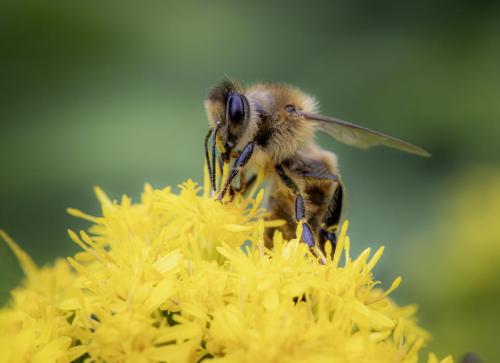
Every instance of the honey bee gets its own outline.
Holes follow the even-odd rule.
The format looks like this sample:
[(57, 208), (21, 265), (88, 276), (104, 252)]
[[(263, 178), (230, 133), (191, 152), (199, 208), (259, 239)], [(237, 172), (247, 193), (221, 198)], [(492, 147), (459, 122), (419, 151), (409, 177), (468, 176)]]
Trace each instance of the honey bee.
[[(226, 79), (212, 87), (205, 101), (205, 107), (211, 127), (205, 139), (205, 155), (213, 189), (215, 192), (216, 148), (219, 152), (221, 162), (228, 163), (234, 160), (231, 170), (216, 199), (222, 201), (228, 191), (233, 192), (233, 180), (240, 174), (240, 189), (248, 186), (256, 177), (245, 180), (245, 170), (249, 167), (263, 169), (266, 177), (271, 183), (270, 190), (269, 207), (272, 219), (284, 219), (287, 223), (280, 229), (286, 239), (294, 239), (297, 223), (302, 223), (302, 240), (313, 251), (317, 249), (323, 250), (327, 240), (335, 247), (344, 197), (344, 188), (339, 172), (337, 158), (334, 153), (322, 149), (314, 142), (314, 135), (317, 130), (324, 132), (340, 142), (362, 148), (382, 145), (424, 157), (431, 156), (428, 152), (413, 144), (349, 122), (319, 114), (317, 102), (313, 97), (290, 85), (270, 82), (258, 83), (245, 88), (234, 81)], [(266, 245), (270, 247), (274, 231), (270, 228), (266, 233)], [(212, 159), (208, 143), (212, 141)]]

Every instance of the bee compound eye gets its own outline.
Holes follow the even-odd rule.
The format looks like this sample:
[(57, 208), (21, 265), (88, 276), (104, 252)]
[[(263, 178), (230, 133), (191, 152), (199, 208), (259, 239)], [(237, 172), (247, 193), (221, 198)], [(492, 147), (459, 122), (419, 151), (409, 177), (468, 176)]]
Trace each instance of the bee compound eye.
[(230, 121), (234, 123), (239, 123), (243, 121), (245, 114), (245, 110), (243, 96), (236, 94), (230, 94), (229, 98), (227, 102), (228, 114)]

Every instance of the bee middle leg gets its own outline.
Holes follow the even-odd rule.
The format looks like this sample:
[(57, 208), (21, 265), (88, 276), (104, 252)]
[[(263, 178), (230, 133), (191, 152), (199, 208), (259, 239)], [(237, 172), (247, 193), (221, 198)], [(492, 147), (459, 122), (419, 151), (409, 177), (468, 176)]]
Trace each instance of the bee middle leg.
[(306, 213), (304, 199), (297, 185), (285, 172), (282, 165), (275, 165), (275, 169), (278, 175), (283, 182), (287, 187), (291, 189), (295, 196), (295, 219), (298, 224), (302, 222), (302, 226), (303, 226), (301, 239), (308, 245), (311, 250), (315, 247), (315, 239), (314, 234), (311, 227), (307, 222), (306, 217)]

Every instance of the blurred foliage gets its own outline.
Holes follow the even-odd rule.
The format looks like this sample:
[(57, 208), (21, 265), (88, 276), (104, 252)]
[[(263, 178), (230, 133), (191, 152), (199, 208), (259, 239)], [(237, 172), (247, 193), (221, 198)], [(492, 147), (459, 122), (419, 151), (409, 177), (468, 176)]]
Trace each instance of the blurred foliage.
[[(367, 246), (391, 245), (377, 273), (384, 281), (394, 277), (394, 265), (407, 258), (402, 254), (407, 242), (441, 218), (435, 202), (448, 186), (449, 176), (471, 164), (499, 162), (500, 109), (497, 102), (500, 91), (500, 3), (495, 1), (358, 1), (262, 2), (202, 1), (94, 2), (51, 2), (3, 0), (0, 5), (0, 167), (0, 224), (41, 264), (74, 251), (65, 233), (68, 226), (77, 229), (83, 225), (65, 214), (68, 205), (97, 212), (90, 188), (99, 184), (117, 199), (123, 193), (137, 197), (146, 180), (157, 187), (190, 178), (201, 180), (202, 142), (207, 123), (202, 104), (207, 88), (226, 73), (245, 82), (264, 80), (286, 81), (318, 96), (324, 113), (360, 123), (422, 145), (434, 154), (428, 161), (388, 150), (359, 151), (320, 137), (320, 144), (339, 153), (343, 176), (348, 189), (347, 217), (351, 220), (351, 237), (363, 245), (353, 246), (357, 252)], [(4, 300), (22, 274), (10, 252), (2, 245), (0, 249), (0, 300)], [(406, 300), (413, 288), (404, 284), (398, 294)], [(460, 326), (466, 335), (469, 326)]]
[(482, 167), (470, 168), (465, 172), (457, 173), (450, 183), (451, 187), (441, 197), (439, 217), (428, 230), (424, 230), (416, 243), (409, 245), (406, 254), (414, 257), (404, 262), (408, 284), (416, 290), (411, 292), (412, 298), (418, 299), (422, 308), (422, 316), (426, 317), (425, 325), (433, 332), (436, 348), (441, 351), (454, 352), (456, 356), (467, 351), (477, 352), (487, 362), (495, 362), (500, 354), (500, 349), (490, 334), (495, 331), (500, 323), (500, 310), (498, 302), (500, 298), (500, 287), (498, 280), (500, 273), (500, 229), (498, 223), (500, 219), (500, 169), (496, 167)]

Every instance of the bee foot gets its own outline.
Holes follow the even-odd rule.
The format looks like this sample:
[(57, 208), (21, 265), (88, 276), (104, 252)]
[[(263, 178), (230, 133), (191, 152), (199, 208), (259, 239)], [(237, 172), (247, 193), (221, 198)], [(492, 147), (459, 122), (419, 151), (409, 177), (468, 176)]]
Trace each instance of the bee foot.
[(301, 240), (309, 246), (309, 248), (313, 248), (315, 245), (315, 238), (313, 233), (310, 227), (307, 223), (304, 223), (303, 226)]

